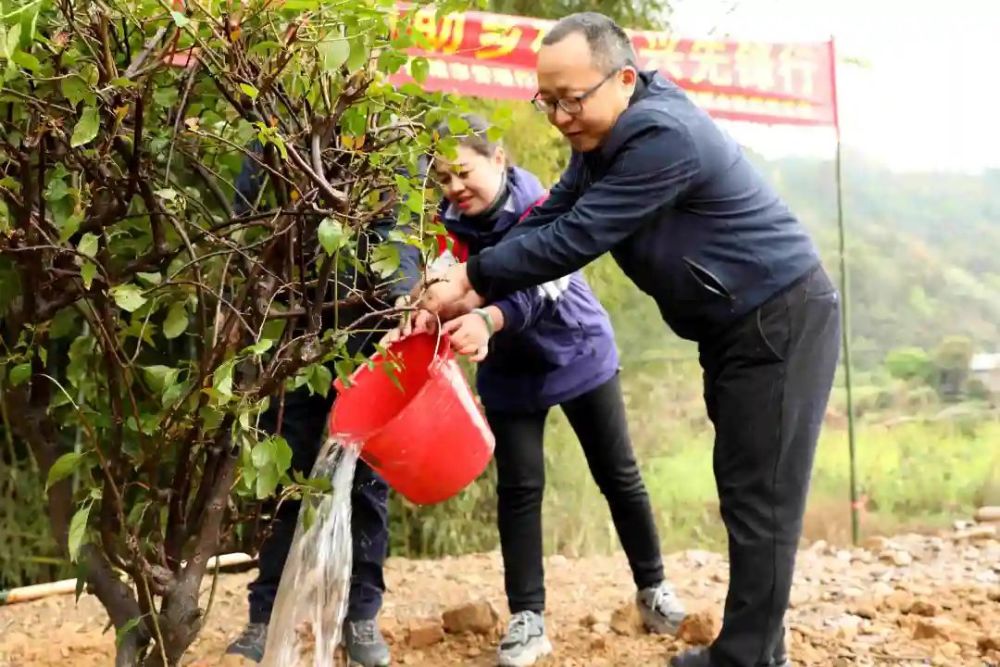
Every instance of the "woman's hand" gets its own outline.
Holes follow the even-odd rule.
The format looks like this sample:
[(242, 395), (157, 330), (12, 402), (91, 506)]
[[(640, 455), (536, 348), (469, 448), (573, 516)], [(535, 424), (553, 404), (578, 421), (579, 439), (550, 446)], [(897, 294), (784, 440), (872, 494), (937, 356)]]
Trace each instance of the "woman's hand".
[(503, 318), (502, 311), (495, 307), (490, 307), (484, 310), (476, 310), (444, 323), (443, 332), (449, 336), (453, 350), (459, 354), (469, 356), (472, 361), (478, 363), (485, 359), (488, 353), (488, 343), (494, 332), (502, 328), (503, 324)]

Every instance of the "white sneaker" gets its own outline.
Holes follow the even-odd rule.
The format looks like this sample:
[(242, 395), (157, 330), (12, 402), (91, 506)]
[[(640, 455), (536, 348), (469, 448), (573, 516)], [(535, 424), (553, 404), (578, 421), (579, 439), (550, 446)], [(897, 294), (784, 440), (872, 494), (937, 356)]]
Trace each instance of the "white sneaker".
[(552, 646), (545, 632), (544, 620), (541, 614), (531, 611), (522, 611), (513, 615), (510, 621), (507, 632), (500, 643), (498, 651), (498, 664), (502, 667), (524, 667), (532, 665), (540, 658), (552, 653)]
[(672, 588), (665, 582), (661, 582), (659, 585), (643, 589), (637, 592), (636, 603), (643, 621), (648, 631), (654, 634), (666, 634), (675, 635), (686, 615), (684, 607)]

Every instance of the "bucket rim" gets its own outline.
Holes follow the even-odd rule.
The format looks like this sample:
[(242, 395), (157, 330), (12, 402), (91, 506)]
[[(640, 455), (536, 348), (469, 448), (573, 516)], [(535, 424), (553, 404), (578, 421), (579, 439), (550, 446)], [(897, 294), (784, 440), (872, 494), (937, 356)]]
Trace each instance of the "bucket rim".
[[(428, 377), (406, 403), (402, 409), (380, 426), (367, 433), (364, 437), (369, 438), (381, 433), (400, 418), (421, 395), (428, 391), (432, 373), (454, 359), (451, 352), (448, 334), (438, 333), (434, 353), (427, 367), (428, 371)], [(337, 410), (342, 403), (339, 399), (352, 387), (344, 387), (339, 377), (333, 381), (333, 388), (338, 391), (328, 418), (328, 437), (337, 438), (342, 436), (348, 439), (360, 437), (337, 432), (332, 428)], [(373, 372), (375, 368), (369, 368), (367, 364), (362, 364), (348, 377), (353, 378), (364, 371)], [(379, 351), (369, 359), (374, 362), (385, 356)], [(387, 351), (400, 340), (389, 345)]]

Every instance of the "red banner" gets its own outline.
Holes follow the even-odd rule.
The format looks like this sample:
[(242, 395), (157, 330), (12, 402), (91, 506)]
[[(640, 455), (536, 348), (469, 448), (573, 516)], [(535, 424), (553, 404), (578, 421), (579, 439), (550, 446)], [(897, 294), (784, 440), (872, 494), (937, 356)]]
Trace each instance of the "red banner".
[[(630, 31), (641, 69), (657, 69), (686, 90), (693, 100), (715, 117), (771, 124), (836, 125), (836, 114), (832, 43), (772, 43), (678, 38), (665, 33)], [(433, 9), (420, 9), (414, 17), (414, 29), (422, 35), (425, 47), (410, 49), (410, 56), (425, 56), (429, 63), (429, 75), (421, 86), (429, 90), (500, 99), (531, 99), (538, 89), (535, 74), (536, 56), (543, 38), (554, 22), (545, 20), (477, 12), (454, 13), (437, 17)], [(398, 84), (412, 80), (405, 70), (391, 79)]]

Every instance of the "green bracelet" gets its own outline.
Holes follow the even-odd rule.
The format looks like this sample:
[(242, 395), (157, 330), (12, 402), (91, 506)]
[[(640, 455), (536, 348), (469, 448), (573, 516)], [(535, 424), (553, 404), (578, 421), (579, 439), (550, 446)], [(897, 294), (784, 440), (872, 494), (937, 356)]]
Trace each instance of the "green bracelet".
[(492, 318), (488, 312), (484, 309), (480, 308), (476, 308), (470, 312), (477, 314), (483, 319), (486, 324), (489, 336), (492, 337), (494, 334), (494, 326)]

